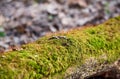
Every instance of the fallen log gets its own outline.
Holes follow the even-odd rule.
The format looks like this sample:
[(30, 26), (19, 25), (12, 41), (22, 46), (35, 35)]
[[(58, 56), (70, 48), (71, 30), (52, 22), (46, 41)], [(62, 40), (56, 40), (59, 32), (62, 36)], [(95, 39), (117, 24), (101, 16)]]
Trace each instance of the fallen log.
[[(98, 62), (100, 64), (96, 64), (92, 67), (94, 68), (95, 65), (96, 67), (105, 62), (109, 63), (110, 64), (120, 58), (120, 17), (117, 17), (112, 19), (102, 24), (85, 28), (80, 28), (68, 31), (69, 32), (62, 32), (58, 33), (50, 34), (46, 36), (41, 38), (35, 42), (24, 45), (21, 48), (21, 50), (12, 51), (4, 53), (0, 55), (0, 79), (39, 79), (43, 78), (56, 79), (66, 78), (66, 74), (67, 74), (71, 73), (70, 68), (76, 68), (76, 67), (84, 65), (86, 62), (87, 60), (88, 65), (93, 62), (90, 61), (90, 60)], [(91, 72), (84, 72), (88, 74), (84, 76), (81, 74), (82, 75), (78, 78), (84, 78), (92, 73), (93, 71), (89, 71)], [(96, 71), (98, 70), (96, 69), (93, 70)], [(85, 67), (83, 67), (83, 71)], [(90, 70), (92, 69), (87, 69)]]

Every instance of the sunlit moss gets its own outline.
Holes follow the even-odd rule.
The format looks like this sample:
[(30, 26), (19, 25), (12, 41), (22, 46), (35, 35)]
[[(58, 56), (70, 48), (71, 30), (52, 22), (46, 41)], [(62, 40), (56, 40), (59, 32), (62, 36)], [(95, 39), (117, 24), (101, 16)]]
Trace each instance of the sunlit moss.
[[(50, 78), (54, 78), (54, 75), (61, 73), (64, 73), (69, 67), (84, 63), (84, 60), (88, 59), (92, 57), (96, 58), (96, 59), (102, 63), (102, 62), (106, 61), (110, 63), (113, 62), (119, 58), (120, 56), (120, 17), (119, 17), (112, 19), (102, 24), (95, 27), (91, 27), (93, 26), (87, 28), (75, 29), (68, 32), (64, 33), (51, 34), (42, 38), (41, 38), (38, 40), (36, 42), (25, 45), (22, 46), (23, 50), (8, 52), (0, 55), (0, 79), (31, 79)], [(102, 57), (104, 58), (100, 57), (104, 54), (106, 57), (107, 58)], [(64, 75), (61, 75), (61, 77), (62, 79)]]

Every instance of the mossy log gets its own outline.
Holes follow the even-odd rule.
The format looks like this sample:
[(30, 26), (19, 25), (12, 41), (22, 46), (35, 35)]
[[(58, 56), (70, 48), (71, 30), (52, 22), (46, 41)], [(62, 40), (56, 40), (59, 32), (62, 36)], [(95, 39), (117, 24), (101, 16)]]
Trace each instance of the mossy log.
[(106, 61), (109, 63), (113, 63), (115, 61), (120, 58), (120, 17), (116, 17), (116, 18), (110, 20), (102, 24), (96, 26), (92, 26), (84, 28), (80, 28), (72, 30), (71, 30), (68, 32), (62, 32), (58, 33), (50, 34), (41, 38), (35, 42), (24, 45), (21, 48), (23, 49), (19, 50), (13, 51), (0, 54), (0, 79), (39, 79), (43, 78), (56, 79), (61, 79), (65, 77), (65, 74), (70, 67), (76, 67), (78, 64), (79, 66), (82, 65), (88, 59), (93, 58), (97, 60), (98, 62), (102, 63)]

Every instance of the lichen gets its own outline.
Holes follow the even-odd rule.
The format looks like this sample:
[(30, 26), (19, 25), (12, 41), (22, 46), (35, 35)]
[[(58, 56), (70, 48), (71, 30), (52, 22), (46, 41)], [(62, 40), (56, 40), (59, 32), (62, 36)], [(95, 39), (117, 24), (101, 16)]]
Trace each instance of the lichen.
[[(92, 57), (94, 58), (101, 63), (105, 61), (106, 61), (109, 63), (111, 63), (120, 58), (120, 17), (116, 17), (116, 18), (110, 20), (102, 24), (95, 26), (84, 28), (75, 29), (65, 33), (60, 32), (62, 33), (51, 34), (41, 38), (35, 42), (34, 43), (30, 43), (22, 46), (22, 50), (7, 52), (3, 54), (0, 55), (0, 79), (32, 79), (49, 78), (53, 78), (51, 79), (58, 78), (56, 79), (64, 78), (66, 71), (68, 68), (73, 67), (77, 65), (82, 65), (86, 59), (88, 59)], [(106, 57), (100, 57), (104, 55)]]

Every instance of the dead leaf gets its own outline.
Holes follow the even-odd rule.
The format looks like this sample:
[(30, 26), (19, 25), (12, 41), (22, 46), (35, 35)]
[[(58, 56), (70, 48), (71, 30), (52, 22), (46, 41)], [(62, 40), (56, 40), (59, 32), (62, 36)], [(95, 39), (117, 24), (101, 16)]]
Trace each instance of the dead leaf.
[(5, 20), (5, 19), (1, 14), (0, 16), (0, 25), (2, 25)]
[(82, 7), (87, 7), (87, 3), (86, 0), (68, 0), (68, 4), (70, 5), (74, 5), (77, 4)]

